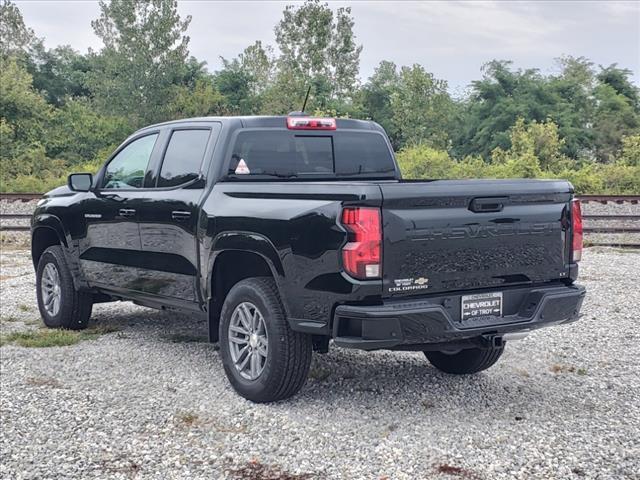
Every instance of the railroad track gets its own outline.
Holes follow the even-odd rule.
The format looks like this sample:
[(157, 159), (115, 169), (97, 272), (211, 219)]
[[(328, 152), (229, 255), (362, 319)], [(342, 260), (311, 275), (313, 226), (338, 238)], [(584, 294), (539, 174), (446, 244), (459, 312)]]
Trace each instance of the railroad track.
[[(640, 203), (640, 195), (581, 195), (577, 197), (584, 203), (592, 202), (607, 203), (609, 202), (618, 203), (629, 203), (636, 204)], [(15, 201), (27, 202), (39, 199), (44, 195), (41, 193), (4, 193), (0, 192), (0, 200)]]
[[(626, 221), (638, 224), (640, 220), (640, 215), (584, 215), (585, 223), (585, 233), (616, 234), (640, 234), (640, 225), (636, 226), (592, 226), (588, 225), (590, 221), (608, 221), (615, 222)], [(583, 203), (595, 202), (605, 204), (610, 202), (620, 204), (625, 203), (640, 204), (640, 195), (582, 195), (578, 197)], [(5, 220), (11, 219), (20, 221), (24, 221), (30, 218), (31, 214), (0, 214), (0, 231), (30, 231), (29, 225), (14, 225), (16, 224), (5, 225)], [(23, 202), (27, 202), (39, 199), (43, 196), (39, 193), (0, 193), (0, 200), (12, 202), (18, 201)], [(621, 243), (611, 242), (593, 243), (589, 242), (590, 245), (597, 246), (612, 246), (626, 248), (633, 248), (640, 249), (640, 243)]]
[(618, 203), (618, 204), (625, 203), (637, 204), (640, 203), (640, 195), (581, 195), (577, 197), (584, 203), (592, 202), (596, 202), (605, 204), (609, 202)]
[(17, 201), (26, 202), (40, 199), (44, 195), (40, 193), (0, 193), (0, 200), (6, 200), (10, 202)]

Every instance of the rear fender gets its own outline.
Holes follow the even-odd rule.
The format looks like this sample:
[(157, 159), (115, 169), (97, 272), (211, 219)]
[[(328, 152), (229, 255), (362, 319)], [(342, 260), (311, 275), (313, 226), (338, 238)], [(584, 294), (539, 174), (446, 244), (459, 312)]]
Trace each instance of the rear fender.
[(267, 237), (252, 232), (242, 231), (225, 232), (218, 235), (214, 238), (208, 263), (205, 296), (208, 300), (212, 294), (211, 288), (214, 269), (216, 260), (222, 252), (232, 250), (253, 253), (259, 255), (266, 262), (279, 289), (285, 276), (282, 262), (275, 247)]

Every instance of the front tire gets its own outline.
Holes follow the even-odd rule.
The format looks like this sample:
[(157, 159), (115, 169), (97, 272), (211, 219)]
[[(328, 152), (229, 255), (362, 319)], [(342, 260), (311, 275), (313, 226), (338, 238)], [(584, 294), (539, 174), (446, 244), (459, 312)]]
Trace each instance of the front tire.
[(93, 302), (90, 294), (77, 291), (74, 286), (71, 272), (67, 264), (64, 252), (60, 245), (48, 247), (39, 259), (36, 275), (37, 298), (39, 310), (44, 323), (49, 328), (61, 328), (79, 330), (86, 328), (91, 314)]
[(311, 360), (312, 347), (311, 336), (291, 330), (285, 316), (275, 282), (270, 278), (250, 278), (240, 282), (231, 289), (224, 302), (220, 316), (219, 335), (221, 356), (226, 375), (234, 389), (243, 397), (257, 403), (271, 402), (286, 399), (297, 393), (306, 382)]
[(504, 351), (504, 347), (485, 349), (476, 348), (466, 349), (453, 353), (447, 353), (443, 351), (425, 351), (424, 354), (432, 365), (443, 372), (451, 374), (473, 374), (487, 369), (496, 363), (499, 359)]

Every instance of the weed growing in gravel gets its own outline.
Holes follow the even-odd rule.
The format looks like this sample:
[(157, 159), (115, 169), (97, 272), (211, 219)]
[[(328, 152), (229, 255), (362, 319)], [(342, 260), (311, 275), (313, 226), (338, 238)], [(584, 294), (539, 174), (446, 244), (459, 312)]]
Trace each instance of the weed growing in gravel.
[(83, 331), (77, 331), (58, 329), (41, 329), (18, 332), (13, 332), (0, 337), (0, 346), (12, 343), (22, 347), (33, 348), (40, 348), (73, 345), (84, 340), (92, 340), (101, 335), (117, 331), (117, 327), (107, 326), (97, 326)]
[(554, 364), (550, 367), (550, 371), (556, 374), (563, 373), (575, 373), (579, 375), (586, 375), (588, 371), (584, 368), (577, 368), (573, 366), (558, 364)]
[(436, 469), (438, 473), (449, 475), (471, 480), (476, 480), (480, 478), (473, 472), (469, 470), (460, 467), (454, 466), (447, 464), (439, 464)]
[(0, 244), (3, 250), (18, 250), (28, 248), (30, 245), (30, 236), (28, 232), (25, 234), (21, 232), (11, 232), (9, 233), (0, 233)]
[(90, 328), (85, 331), (87, 334), (96, 335), (102, 335), (121, 331), (119, 327), (112, 325), (101, 324), (97, 324)]
[(177, 418), (178, 422), (186, 426), (193, 426), (199, 422), (199, 416), (196, 414), (189, 412), (183, 412), (179, 414), (178, 413)]
[(276, 465), (265, 465), (254, 459), (237, 469), (230, 469), (226, 471), (231, 474), (231, 478), (238, 480), (309, 480), (315, 477), (314, 475), (308, 473), (302, 474), (293, 474), (285, 471), (280, 467)]
[(23, 304), (19, 304), (21, 305), (18, 305), (19, 310), (23, 312), (29, 312), (32, 310), (30, 306)]
[(327, 379), (332, 373), (330, 369), (318, 366), (315, 366), (310, 369), (308, 377), (315, 380), (321, 382)]
[(25, 380), (25, 383), (34, 386), (44, 386), (54, 388), (62, 388), (63, 386), (57, 379), (48, 377), (30, 377)]
[(173, 343), (196, 343), (207, 342), (206, 338), (201, 336), (184, 334), (174, 334), (170, 335), (165, 335), (164, 338), (169, 341)]

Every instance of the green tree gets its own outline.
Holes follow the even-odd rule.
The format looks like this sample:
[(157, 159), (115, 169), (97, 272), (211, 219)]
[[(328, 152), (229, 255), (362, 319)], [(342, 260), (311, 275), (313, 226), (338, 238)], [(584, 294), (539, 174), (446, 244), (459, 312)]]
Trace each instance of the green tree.
[(44, 93), (48, 103), (58, 106), (63, 105), (66, 97), (78, 98), (83, 97), (88, 97), (90, 93), (86, 86), (86, 78), (92, 67), (90, 59), (76, 51), (69, 46), (61, 46), (48, 50), (41, 46), (35, 49), (33, 55), (28, 63), (27, 67), (33, 78), (34, 88)]
[(287, 97), (289, 105), (297, 105), (303, 99), (308, 87), (312, 87), (313, 96), (310, 106), (311, 110), (318, 108), (324, 109), (330, 106), (331, 101), (338, 99), (344, 100), (352, 96), (356, 88), (359, 69), (359, 59), (362, 46), (356, 45), (353, 30), (354, 23), (350, 8), (339, 8), (335, 13), (328, 5), (317, 0), (307, 0), (302, 6), (290, 5), (285, 8), (282, 19), (275, 27), (276, 41), (281, 55), (278, 59), (278, 79), (276, 87)]
[(510, 145), (510, 128), (520, 116), (527, 121), (543, 121), (551, 115), (551, 106), (558, 100), (545, 83), (545, 80), (536, 69), (511, 71), (511, 62), (501, 61), (491, 61), (483, 67), (483, 79), (472, 82), (472, 93), (468, 103), (467, 123), (456, 139), (455, 152), (460, 157), (479, 154), (488, 159), (495, 148), (508, 149)]
[(404, 66), (399, 71), (393, 62), (383, 61), (376, 69), (373, 75), (363, 87), (360, 100), (365, 111), (371, 119), (381, 124), (388, 133), (395, 148), (423, 143), (438, 149), (448, 149), (449, 139), (448, 131), (455, 108), (454, 103), (447, 92), (447, 82), (437, 79), (420, 65)]
[(399, 73), (397, 89), (391, 94), (391, 107), (393, 114), (393, 131), (399, 135), (401, 145), (409, 145), (423, 143), (441, 149), (447, 149), (449, 140), (447, 130), (452, 110), (452, 101), (447, 92), (447, 81), (439, 80), (421, 66), (416, 64), (411, 67), (402, 67)]
[(18, 7), (9, 0), (0, 0), (0, 59), (4, 60), (10, 57), (19, 57), (28, 56), (35, 47), (41, 45), (42, 41), (36, 37), (34, 31), (26, 26), (22, 15)]
[(196, 79), (193, 87), (182, 85), (174, 87), (173, 100), (169, 106), (169, 116), (172, 118), (186, 118), (193, 117), (222, 115), (226, 113), (226, 100), (217, 88), (210, 76)]
[(510, 148), (505, 150), (500, 147), (496, 147), (492, 153), (492, 163), (499, 168), (495, 168), (496, 176), (508, 178), (533, 178), (540, 177), (542, 172), (540, 159), (536, 150), (536, 139), (531, 128), (527, 128), (524, 119), (519, 118), (510, 131)]
[(553, 94), (554, 103), (550, 108), (549, 114), (558, 126), (559, 135), (563, 138), (563, 153), (572, 158), (590, 156), (593, 149), (593, 135), (591, 124), (595, 108), (593, 90), (597, 82), (593, 65), (589, 60), (583, 57), (564, 56), (556, 60), (560, 70), (559, 74), (548, 78), (548, 85)]
[(165, 119), (167, 115), (167, 105), (172, 101), (173, 87), (184, 79), (187, 72), (188, 38), (185, 34), (192, 17), (182, 20), (177, 13), (177, 0), (114, 0), (109, 3), (100, 0), (101, 16), (91, 23), (95, 32), (103, 41), (104, 47), (100, 53), (94, 56), (95, 67), (88, 76), (87, 83), (100, 109), (105, 112), (130, 116), (137, 119), (137, 123), (149, 123)]
[(263, 47), (261, 41), (257, 41), (248, 47), (236, 58), (229, 60), (222, 58), (223, 69), (215, 74), (215, 84), (225, 99), (225, 111), (229, 114), (241, 114), (246, 115), (260, 113), (265, 94), (274, 85), (275, 63), (271, 47)]
[(252, 95), (258, 96), (271, 86), (273, 82), (275, 73), (275, 60), (272, 47), (268, 46), (264, 48), (261, 41), (256, 41), (255, 43), (246, 48), (238, 57), (237, 61), (241, 69), (249, 75), (250, 79), (250, 89)]
[(394, 146), (400, 145), (401, 141), (400, 134), (396, 131), (393, 119), (393, 110), (391, 102), (391, 97), (399, 89), (399, 81), (396, 64), (389, 61), (381, 61), (368, 81), (362, 88), (360, 97), (360, 101), (367, 116), (381, 125), (385, 130), (389, 136)]
[(0, 121), (2, 125), (1, 151), (3, 172), (10, 174), (21, 170), (21, 165), (15, 160), (31, 150), (41, 148), (45, 130), (45, 126), (51, 118), (51, 109), (41, 94), (33, 89), (32, 78), (23, 66), (19, 65), (15, 59), (9, 58), (0, 70)]
[(640, 118), (639, 89), (633, 85), (629, 79), (632, 72), (612, 66), (602, 69), (598, 76), (599, 84), (595, 87), (594, 94), (596, 107), (593, 121), (594, 149), (596, 158), (602, 162), (613, 162), (621, 150), (623, 137), (635, 134), (640, 132)]
[(47, 129), (45, 144), (47, 157), (63, 159), (66, 165), (71, 169), (78, 165), (97, 160), (103, 161), (105, 158), (97, 158), (103, 149), (113, 149), (127, 137), (134, 129), (125, 117), (105, 115), (97, 112), (88, 98), (82, 97), (80, 98), (67, 98), (63, 106), (53, 111)]
[(624, 137), (622, 141), (623, 146), (619, 161), (624, 165), (640, 167), (640, 134)]
[(413, 146), (404, 148), (399, 151), (396, 156), (400, 169), (404, 178), (411, 179), (443, 179), (456, 177), (456, 164), (446, 151), (435, 149), (424, 144), (420, 144)]

